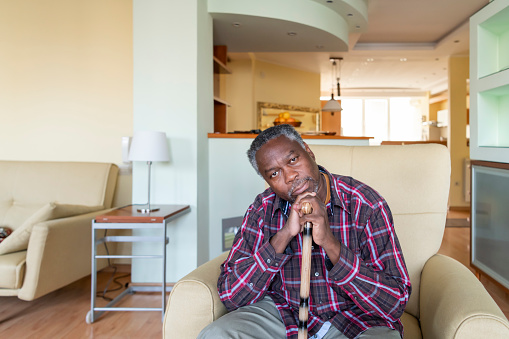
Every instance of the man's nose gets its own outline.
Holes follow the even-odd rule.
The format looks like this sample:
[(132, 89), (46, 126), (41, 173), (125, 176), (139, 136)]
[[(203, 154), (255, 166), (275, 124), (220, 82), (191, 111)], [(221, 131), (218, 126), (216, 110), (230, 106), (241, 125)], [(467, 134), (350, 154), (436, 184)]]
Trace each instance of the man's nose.
[(284, 171), (285, 175), (285, 179), (287, 183), (290, 183), (294, 181), (298, 176), (298, 172), (293, 169), (289, 168)]

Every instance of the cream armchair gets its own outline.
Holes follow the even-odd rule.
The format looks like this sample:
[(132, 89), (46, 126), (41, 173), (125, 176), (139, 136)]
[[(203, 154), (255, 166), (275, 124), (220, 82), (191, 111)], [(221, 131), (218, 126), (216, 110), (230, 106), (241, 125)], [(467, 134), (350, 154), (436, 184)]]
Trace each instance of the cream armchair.
[[(422, 145), (394, 146), (335, 146), (315, 145), (311, 146), (318, 163), (334, 173), (352, 176), (375, 188), (387, 200), (393, 214), (395, 225), (412, 283), (412, 293), (402, 319), (406, 338), (509, 338), (509, 322), (483, 286), (469, 269), (453, 259), (437, 254), (442, 241), (446, 218), (450, 176), (450, 157), (446, 147), (434, 144)], [(164, 338), (195, 338), (202, 328), (227, 312), (219, 298), (216, 286), (220, 265), (227, 256), (224, 254), (201, 266), (177, 282), (169, 297), (163, 327)]]

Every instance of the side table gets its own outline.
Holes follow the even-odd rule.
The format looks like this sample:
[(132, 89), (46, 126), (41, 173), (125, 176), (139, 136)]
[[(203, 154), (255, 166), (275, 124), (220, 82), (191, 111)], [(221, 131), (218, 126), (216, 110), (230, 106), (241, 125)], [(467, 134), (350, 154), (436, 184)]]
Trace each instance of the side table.
[[(166, 245), (169, 241), (167, 234), (166, 227), (167, 223), (177, 218), (190, 211), (190, 205), (152, 205), (160, 210), (148, 213), (141, 213), (136, 211), (139, 206), (134, 205), (131, 205), (113, 210), (92, 220), (92, 246), (91, 299), (91, 308), (86, 317), (86, 322), (90, 324), (106, 311), (161, 311), (163, 320), (166, 303)], [(162, 280), (161, 287), (157, 286), (130, 286), (106, 305), (105, 307), (96, 307), (95, 303), (97, 286), (97, 276), (96, 259), (111, 259), (136, 258), (141, 259), (162, 258)], [(110, 255), (97, 255), (97, 246), (107, 242), (153, 242), (158, 243), (162, 248), (162, 255)], [(122, 298), (128, 294), (132, 294), (139, 291), (144, 292), (162, 291), (162, 304), (160, 308), (136, 307), (114, 307)], [(108, 230), (111, 229), (124, 229), (128, 230), (141, 229), (156, 229), (160, 230), (160, 236), (104, 236), (96, 239), (97, 230)]]

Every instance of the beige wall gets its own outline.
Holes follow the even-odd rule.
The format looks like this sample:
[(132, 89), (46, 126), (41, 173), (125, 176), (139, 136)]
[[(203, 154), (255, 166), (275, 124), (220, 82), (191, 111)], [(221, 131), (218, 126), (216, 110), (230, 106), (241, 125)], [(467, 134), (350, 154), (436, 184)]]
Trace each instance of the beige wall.
[[(132, 117), (133, 60), (132, 55), (132, 2), (121, 0), (25, 0), (23, 1), (0, 1), (0, 39), (1, 43), (0, 62), (0, 160), (91, 161), (121, 163), (120, 137), (131, 135), (133, 126)], [(122, 196), (116, 203), (122, 203), (131, 199), (131, 181), (129, 176), (120, 179)]]
[(241, 130), (249, 130), (257, 128), (257, 102), (265, 102), (308, 107), (320, 109), (320, 74), (303, 71), (278, 65), (257, 60), (246, 60), (231, 61), (227, 66), (232, 70), (232, 74), (225, 76), (226, 88), (225, 98), (231, 105), (228, 110), (228, 131)]
[(232, 74), (222, 75), (221, 82), (224, 86), (221, 93), (222, 97), (231, 105), (228, 109), (227, 118), (227, 127), (228, 131), (242, 130), (243, 131), (254, 129), (256, 121), (255, 109), (253, 93), (254, 89), (253, 76), (253, 66), (250, 59), (243, 59), (239, 60), (233, 60), (228, 64), (228, 68), (232, 70)]
[(429, 105), (429, 121), (436, 121), (437, 119), (437, 112), (441, 110), (448, 109), (448, 100), (444, 100)]

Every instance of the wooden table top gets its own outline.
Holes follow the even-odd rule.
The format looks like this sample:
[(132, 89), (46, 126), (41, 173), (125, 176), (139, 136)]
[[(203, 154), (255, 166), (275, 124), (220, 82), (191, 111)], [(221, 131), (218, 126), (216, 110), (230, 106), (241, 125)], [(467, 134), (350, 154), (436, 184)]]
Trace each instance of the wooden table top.
[(105, 214), (96, 217), (95, 222), (98, 223), (157, 223), (162, 222), (167, 219), (189, 211), (190, 207), (189, 205), (151, 205), (152, 208), (159, 208), (158, 211), (147, 213), (143, 213), (136, 211), (141, 207), (146, 207), (146, 205), (131, 205), (113, 210)]

